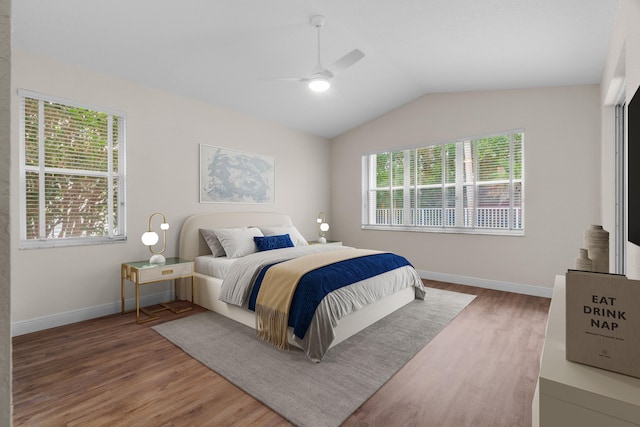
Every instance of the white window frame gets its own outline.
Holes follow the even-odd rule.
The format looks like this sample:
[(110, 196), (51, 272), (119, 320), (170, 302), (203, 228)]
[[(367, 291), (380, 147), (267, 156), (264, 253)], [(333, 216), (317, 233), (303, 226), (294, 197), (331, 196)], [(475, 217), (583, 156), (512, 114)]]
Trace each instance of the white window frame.
[(623, 85), (614, 108), (614, 125), (615, 129), (614, 133), (615, 145), (615, 223), (614, 240), (615, 262), (615, 273), (620, 274), (626, 274), (626, 253), (627, 231), (627, 203), (626, 199), (627, 185), (625, 181), (627, 166), (627, 137), (626, 132), (627, 126), (626, 122), (627, 118), (626, 87), (627, 86)]
[[(525, 208), (525, 180), (524, 129), (515, 129), (497, 133), (445, 141), (424, 145), (408, 147), (393, 148), (367, 153), (362, 156), (362, 229), (400, 231), (479, 234), (523, 236), (525, 228), (524, 218)], [(471, 225), (464, 226), (465, 214), (462, 197), (464, 187), (472, 187), (472, 195), (477, 200), (479, 188), (488, 182), (477, 182), (478, 169), (477, 164), (477, 157), (474, 152), (472, 158), (475, 163), (473, 168), (474, 176), (473, 182), (464, 182), (463, 167), (464, 151), (468, 142), (487, 138), (503, 136), (512, 136), (518, 133), (522, 134), (522, 174), (521, 179), (515, 179), (513, 164), (514, 160), (513, 149), (513, 144), (509, 143), (510, 178), (507, 180), (493, 181), (489, 184), (509, 184), (510, 190), (508, 218), (508, 228), (495, 228), (484, 226), (479, 226), (476, 222), (478, 206), (474, 204), (473, 212), (470, 219)], [(443, 179), (439, 184), (419, 185), (410, 185), (409, 179), (405, 176), (410, 176), (410, 168), (404, 167), (405, 178), (402, 186), (393, 186), (392, 168), (389, 179), (390, 185), (388, 191), (392, 192), (396, 189), (404, 189), (404, 206), (410, 206), (410, 209), (402, 208), (402, 214), (395, 215), (392, 206), (389, 214), (390, 222), (383, 224), (377, 223), (375, 206), (370, 210), (369, 205), (372, 201), (371, 192), (383, 190), (376, 187), (376, 155), (382, 153), (391, 153), (403, 151), (405, 155), (405, 164), (408, 164), (409, 151), (438, 146), (445, 146), (449, 144), (456, 144), (456, 164), (455, 183), (445, 183)], [(446, 224), (446, 210), (444, 196), (442, 204), (442, 226), (432, 225), (418, 225), (412, 224), (411, 218), (414, 207), (409, 205), (411, 197), (408, 190), (414, 190), (429, 187), (444, 189), (448, 187), (456, 188), (455, 224)], [(514, 222), (514, 183), (520, 183), (521, 188), (519, 213), (517, 214), (519, 227)], [(402, 221), (396, 221), (394, 216), (403, 217)], [(370, 187), (370, 183), (374, 183), (374, 187)]]
[[(82, 103), (19, 88), (18, 95), (20, 106), (20, 179), (19, 183), (20, 195), (20, 249), (28, 249), (101, 244), (123, 242), (127, 240), (126, 231), (126, 113), (116, 110)], [(48, 172), (87, 176), (104, 177), (110, 182), (117, 177), (118, 187), (118, 199), (114, 204), (113, 190), (112, 186), (108, 185), (108, 235), (100, 236), (70, 237), (65, 238), (59, 237), (54, 238), (45, 236), (45, 196), (43, 191), (39, 191), (39, 237), (35, 239), (27, 239), (26, 214), (26, 171), (38, 171), (40, 182), (39, 188), (44, 189), (44, 175)], [(44, 113), (43, 102), (48, 102), (85, 109), (108, 114), (108, 167), (106, 172), (75, 169), (65, 169), (46, 167), (44, 163), (44, 146), (45, 142), (43, 125)], [(38, 126), (39, 160), (36, 166), (26, 165), (25, 116), (25, 98), (36, 99), (39, 103), (39, 118), (40, 122)], [(113, 171), (113, 120), (118, 120), (118, 172)], [(118, 216), (117, 232), (114, 232), (114, 214)]]

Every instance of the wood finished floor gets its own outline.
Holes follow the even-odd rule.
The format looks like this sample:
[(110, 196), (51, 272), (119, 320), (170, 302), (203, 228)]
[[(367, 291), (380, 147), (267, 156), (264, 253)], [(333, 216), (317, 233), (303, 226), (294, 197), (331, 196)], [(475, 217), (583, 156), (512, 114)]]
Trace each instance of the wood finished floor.
[[(206, 310), (197, 308), (178, 316), (164, 311), (159, 320), (140, 325), (133, 323), (134, 314), (114, 315), (16, 337), (13, 341), (13, 382), (14, 426), (281, 426), (290, 424), (277, 414), (186, 354), (152, 330), (150, 326)], [(531, 426), (531, 402), (535, 387), (549, 304), (548, 299), (425, 280), (427, 286), (478, 295), (476, 299), (374, 395), (346, 420), (343, 426), (472, 426)]]

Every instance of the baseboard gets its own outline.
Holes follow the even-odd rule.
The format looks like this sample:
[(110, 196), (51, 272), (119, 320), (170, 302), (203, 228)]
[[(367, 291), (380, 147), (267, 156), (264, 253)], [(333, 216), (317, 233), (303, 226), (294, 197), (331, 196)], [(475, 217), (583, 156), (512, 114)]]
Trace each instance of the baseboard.
[[(81, 309), (22, 321), (12, 322), (12, 336), (16, 336), (95, 318), (118, 313), (121, 311), (120, 301)], [(484, 288), (542, 297), (551, 298), (553, 289), (549, 288), (484, 279), (441, 273), (417, 270), (421, 278)], [(173, 299), (173, 291), (165, 292), (141, 297), (141, 306), (147, 306)], [(127, 309), (135, 305), (135, 298), (130, 298), (125, 301)]]
[[(12, 336), (17, 336), (65, 325), (121, 312), (121, 301), (75, 310), (22, 321), (12, 322), (11, 332)], [(173, 299), (173, 290), (164, 292), (140, 297), (140, 306), (149, 306)], [(126, 309), (135, 308), (135, 298), (124, 300)]]
[(496, 290), (522, 294), (547, 298), (551, 298), (553, 290), (552, 286), (548, 288), (538, 286), (526, 285), (485, 279), (463, 276), (441, 273), (417, 270), (421, 278), (426, 279), (459, 284), (464, 285)]

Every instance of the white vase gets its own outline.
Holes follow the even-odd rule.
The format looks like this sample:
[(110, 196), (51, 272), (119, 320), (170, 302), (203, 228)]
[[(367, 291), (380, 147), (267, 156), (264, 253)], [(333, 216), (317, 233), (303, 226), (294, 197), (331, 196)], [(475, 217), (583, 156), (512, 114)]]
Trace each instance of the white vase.
[(609, 273), (609, 233), (600, 225), (592, 225), (589, 229), (584, 232), (584, 246), (588, 251), (588, 256), (592, 262), (594, 272), (598, 272)]
[(588, 256), (588, 250), (580, 247), (579, 252), (579, 256), (575, 259), (574, 263), (574, 267), (576, 270), (587, 271), (593, 271), (593, 265), (592, 261)]

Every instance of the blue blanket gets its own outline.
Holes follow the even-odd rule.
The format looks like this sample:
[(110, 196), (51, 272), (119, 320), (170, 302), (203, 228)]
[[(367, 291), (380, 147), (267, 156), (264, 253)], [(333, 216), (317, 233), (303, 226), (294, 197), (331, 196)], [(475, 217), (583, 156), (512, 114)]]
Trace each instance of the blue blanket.
[[(406, 258), (392, 253), (380, 253), (346, 260), (331, 264), (314, 270), (302, 276), (293, 297), (289, 314), (288, 325), (294, 329), (294, 334), (302, 339), (306, 333), (317, 307), (328, 293), (343, 287), (404, 266), (412, 266)], [(255, 311), (256, 300), (266, 271), (276, 263), (263, 267), (257, 277), (252, 288), (248, 308)]]

